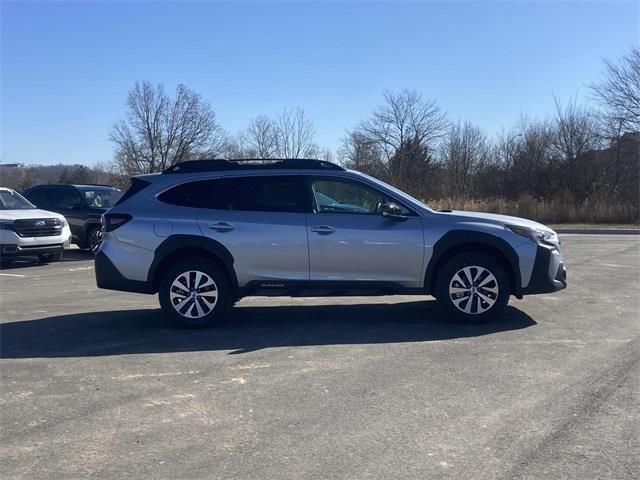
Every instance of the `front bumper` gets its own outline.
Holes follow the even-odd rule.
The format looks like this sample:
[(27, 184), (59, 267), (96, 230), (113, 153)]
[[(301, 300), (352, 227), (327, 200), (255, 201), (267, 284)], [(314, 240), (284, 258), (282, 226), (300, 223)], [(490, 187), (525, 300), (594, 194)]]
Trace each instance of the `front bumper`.
[(14, 258), (24, 256), (32, 256), (44, 254), (56, 254), (60, 252), (64, 249), (64, 244), (33, 245), (0, 244), (0, 257), (5, 258)]
[(539, 245), (537, 249), (535, 261), (531, 277), (528, 285), (522, 291), (522, 295), (549, 293), (563, 289), (567, 287), (567, 270), (562, 258), (560, 251), (556, 248)]

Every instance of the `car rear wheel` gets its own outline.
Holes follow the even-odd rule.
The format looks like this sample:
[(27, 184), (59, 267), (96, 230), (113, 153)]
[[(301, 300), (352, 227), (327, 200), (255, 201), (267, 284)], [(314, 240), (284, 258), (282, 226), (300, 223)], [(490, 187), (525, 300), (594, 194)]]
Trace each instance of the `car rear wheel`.
[(179, 261), (170, 267), (162, 279), (159, 291), (159, 298), (162, 309), (170, 318), (180, 326), (188, 328), (206, 328), (218, 323), (230, 309), (232, 302), (230, 283), (226, 272), (213, 262), (206, 259), (187, 259)]
[(508, 275), (500, 263), (491, 256), (480, 253), (471, 252), (458, 255), (447, 261), (439, 271), (436, 278), (435, 296), (442, 309), (451, 317), (465, 323), (482, 323), (498, 317), (504, 310), (508, 302), (510, 294), (510, 284)]

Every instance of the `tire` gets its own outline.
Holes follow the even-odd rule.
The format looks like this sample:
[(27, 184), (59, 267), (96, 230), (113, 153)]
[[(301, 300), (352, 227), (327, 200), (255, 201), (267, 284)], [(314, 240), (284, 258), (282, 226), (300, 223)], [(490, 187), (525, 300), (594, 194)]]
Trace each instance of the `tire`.
[(446, 262), (439, 270), (436, 277), (435, 296), (439, 304), (445, 313), (452, 318), (463, 323), (483, 323), (497, 318), (501, 315), (509, 301), (511, 287), (509, 277), (503, 266), (494, 258), (485, 254), (472, 252), (457, 255)]
[[(164, 275), (161, 281), (159, 291), (159, 298), (160, 304), (165, 314), (179, 326), (186, 328), (205, 328), (210, 327), (220, 322), (231, 307), (233, 302), (232, 290), (227, 273), (215, 263), (205, 258), (181, 260), (172, 265)], [(196, 283), (200, 285), (199, 291), (193, 290)]]
[(60, 251), (56, 253), (41, 254), (38, 256), (41, 263), (48, 263), (59, 262), (62, 257), (63, 253), (64, 252)]
[(93, 252), (95, 252), (100, 244), (102, 240), (102, 232), (100, 226), (92, 226), (87, 232), (87, 236), (86, 247)]

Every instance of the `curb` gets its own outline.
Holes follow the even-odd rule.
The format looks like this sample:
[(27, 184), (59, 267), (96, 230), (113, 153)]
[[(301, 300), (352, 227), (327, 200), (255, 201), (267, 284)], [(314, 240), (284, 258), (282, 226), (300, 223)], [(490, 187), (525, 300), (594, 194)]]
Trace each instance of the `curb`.
[(553, 229), (559, 234), (597, 234), (620, 235), (640, 235), (640, 229), (595, 229), (563, 228)]

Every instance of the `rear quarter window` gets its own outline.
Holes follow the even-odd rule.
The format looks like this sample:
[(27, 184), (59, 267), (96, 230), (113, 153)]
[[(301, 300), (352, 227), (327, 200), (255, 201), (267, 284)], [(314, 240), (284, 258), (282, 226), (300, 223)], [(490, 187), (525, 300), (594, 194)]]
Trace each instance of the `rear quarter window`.
[(220, 185), (219, 180), (203, 180), (199, 181), (193, 181), (184, 183), (174, 187), (162, 193), (157, 197), (159, 201), (168, 204), (178, 206), (198, 208), (206, 208), (210, 204), (210, 200), (219, 189)]

